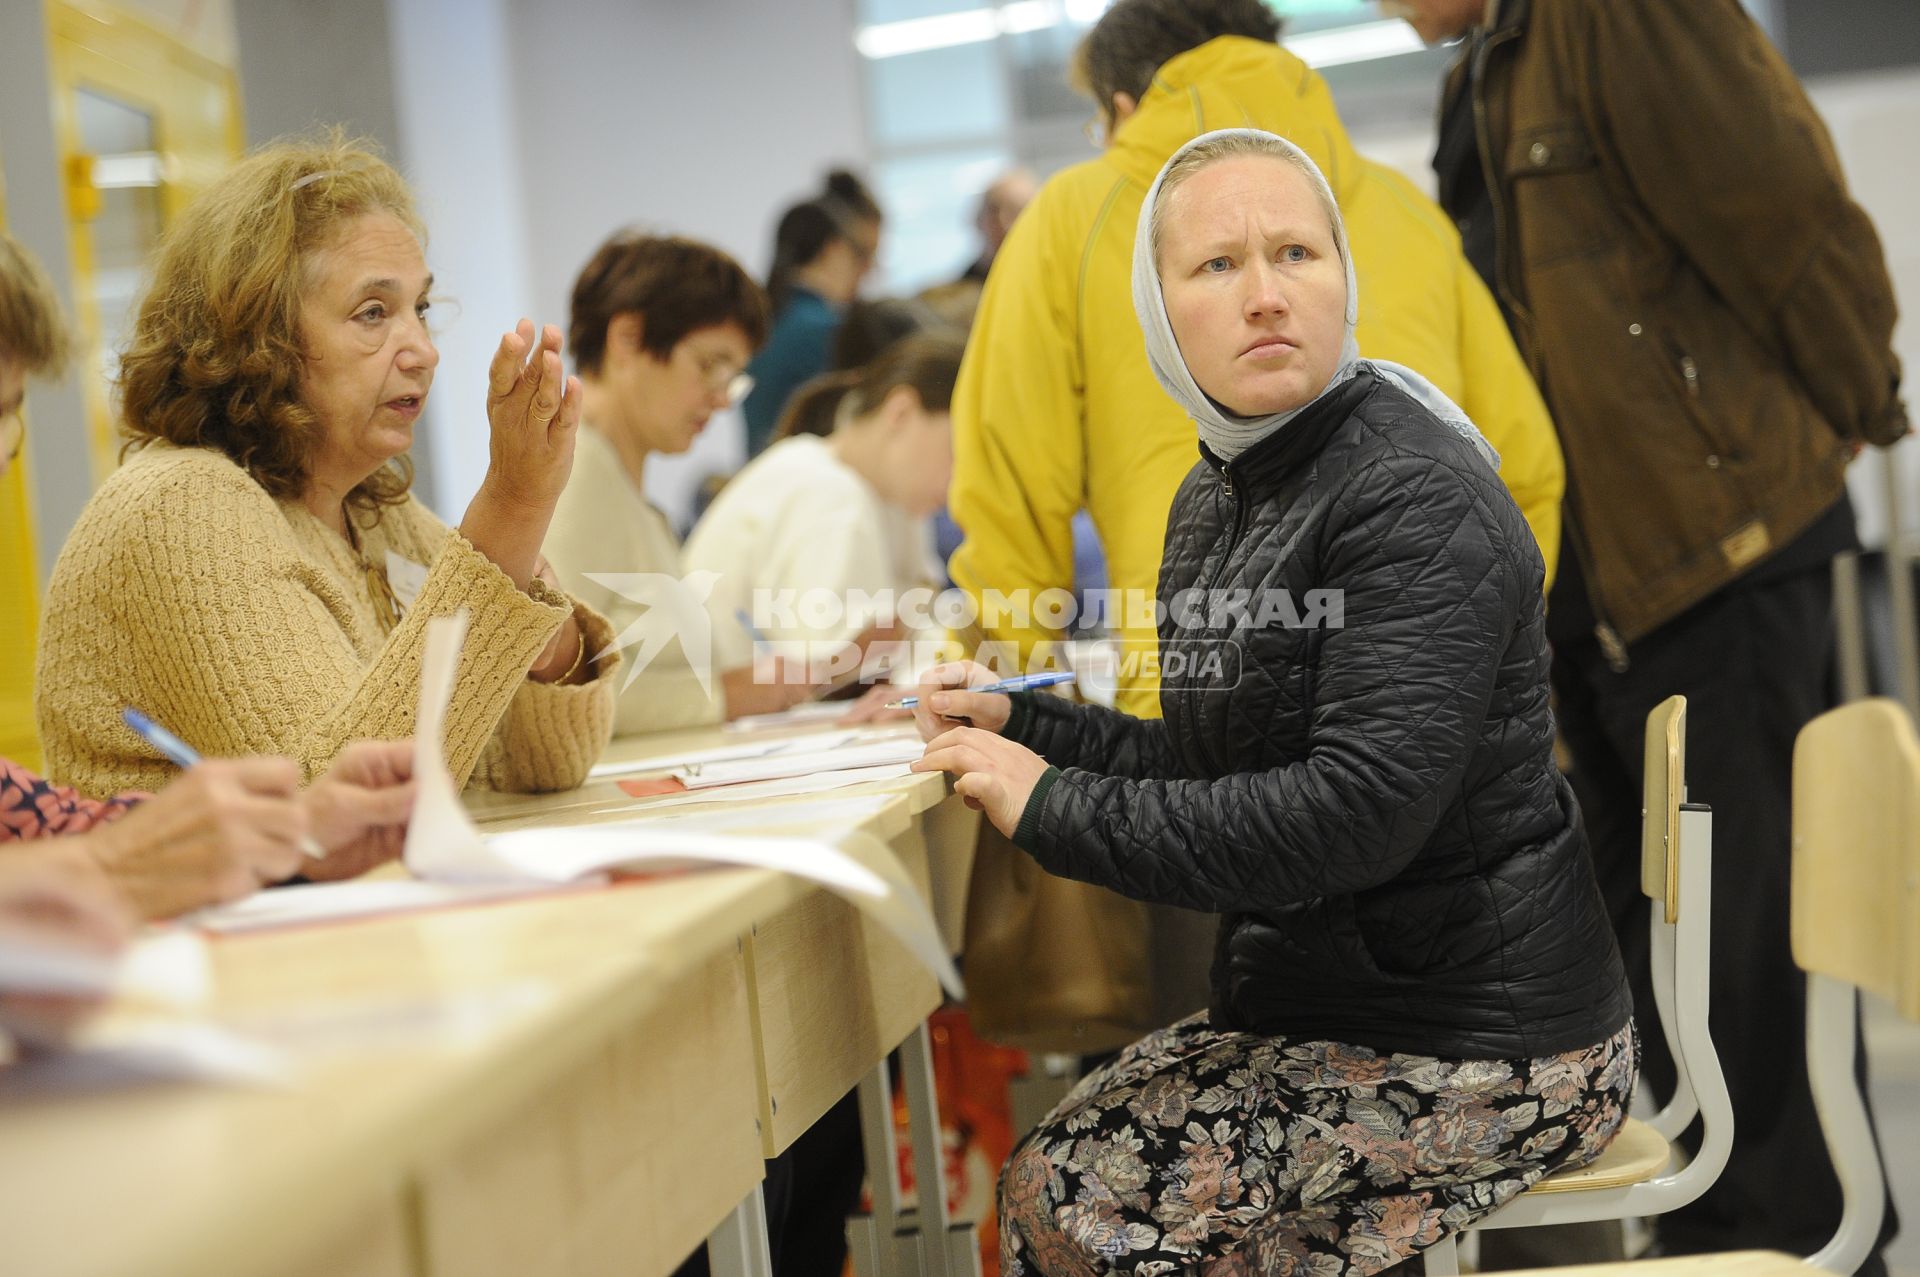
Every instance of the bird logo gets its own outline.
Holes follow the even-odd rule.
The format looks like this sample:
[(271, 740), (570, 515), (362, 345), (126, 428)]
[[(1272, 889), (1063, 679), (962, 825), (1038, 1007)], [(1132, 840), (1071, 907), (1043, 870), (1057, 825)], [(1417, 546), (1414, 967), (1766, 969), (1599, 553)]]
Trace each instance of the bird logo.
[(706, 604), (721, 576), (717, 572), (698, 570), (681, 577), (658, 573), (585, 573), (587, 579), (648, 610), (621, 631), (596, 661), (616, 651), (626, 653), (630, 663), (622, 690), (631, 685), (640, 673), (677, 638), (705, 694), (712, 696), (713, 650), (711, 621)]

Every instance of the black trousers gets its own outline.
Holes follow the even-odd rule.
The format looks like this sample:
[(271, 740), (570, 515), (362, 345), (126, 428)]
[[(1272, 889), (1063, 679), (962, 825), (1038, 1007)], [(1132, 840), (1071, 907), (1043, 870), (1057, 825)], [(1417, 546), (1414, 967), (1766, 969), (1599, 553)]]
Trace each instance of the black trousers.
[[(860, 1205), (865, 1169), (857, 1096), (851, 1092), (804, 1132), (783, 1155), (766, 1163), (764, 1190), (771, 1249), (771, 1265), (775, 1277), (840, 1277), (847, 1257), (846, 1222)], [(704, 1246), (677, 1269), (674, 1277), (709, 1277), (708, 1260)]]
[[(1824, 565), (1767, 582), (1736, 582), (1631, 647), (1629, 669), (1615, 674), (1591, 639), (1558, 645), (1552, 665), (1559, 729), (1573, 762), (1572, 784), (1584, 812), (1598, 872), (1633, 986), (1643, 1045), (1642, 1077), (1661, 1101), (1671, 1094), (1675, 1079), (1650, 989), (1649, 901), (1638, 891), (1645, 721), (1652, 708), (1673, 693), (1688, 697), (1687, 776), (1689, 799), (1713, 807), (1713, 915), (1710, 1028), (1731, 1093), (1736, 1133), (1730, 1161), (1717, 1183), (1697, 1202), (1656, 1222), (1661, 1249), (1674, 1254), (1765, 1248), (1808, 1254), (1828, 1242), (1841, 1217), (1841, 1192), (1823, 1141), (1806, 1074), (1803, 973), (1793, 964), (1789, 944), (1790, 787), (1792, 747), (1799, 728), (1832, 705), (1832, 578)], [(1898, 1230), (1890, 1200), (1881, 1245)], [(1885, 1271), (1877, 1253), (1862, 1272)]]

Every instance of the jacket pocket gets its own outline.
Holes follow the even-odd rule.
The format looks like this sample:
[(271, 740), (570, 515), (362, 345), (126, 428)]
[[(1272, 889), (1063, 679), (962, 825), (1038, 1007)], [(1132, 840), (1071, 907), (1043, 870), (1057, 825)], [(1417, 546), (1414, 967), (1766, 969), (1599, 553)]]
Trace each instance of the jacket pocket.
[(1588, 130), (1577, 121), (1561, 120), (1515, 129), (1502, 162), (1503, 182), (1511, 193), (1514, 221), (1509, 233), (1516, 238), (1520, 258), (1527, 266), (1535, 268), (1566, 259), (1605, 253), (1621, 235), (1602, 179), (1598, 153)]
[(1724, 429), (1703, 397), (1703, 368), (1689, 346), (1669, 336), (1663, 336), (1654, 343), (1655, 354), (1662, 364), (1662, 373), (1681, 415), (1691, 424), (1703, 447), (1702, 462), (1709, 471), (1721, 470), (1728, 463), (1737, 463), (1745, 459), (1746, 451), (1741, 441)]

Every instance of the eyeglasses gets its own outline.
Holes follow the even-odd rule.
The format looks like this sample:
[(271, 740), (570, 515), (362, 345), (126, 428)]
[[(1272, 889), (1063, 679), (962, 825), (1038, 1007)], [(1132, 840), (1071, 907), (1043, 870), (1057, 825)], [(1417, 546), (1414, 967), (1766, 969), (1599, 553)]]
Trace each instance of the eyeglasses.
[(755, 384), (754, 377), (740, 369), (724, 355), (701, 355), (694, 353), (698, 371), (710, 390), (725, 395), (727, 407), (736, 407), (750, 394)]

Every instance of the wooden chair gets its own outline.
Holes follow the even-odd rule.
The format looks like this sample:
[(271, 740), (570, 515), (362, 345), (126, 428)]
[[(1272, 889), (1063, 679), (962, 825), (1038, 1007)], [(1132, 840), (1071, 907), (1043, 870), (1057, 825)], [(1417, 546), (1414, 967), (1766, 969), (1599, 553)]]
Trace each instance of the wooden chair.
[[(1600, 1158), (1585, 1167), (1549, 1177), (1484, 1219), (1476, 1228), (1509, 1228), (1651, 1216), (1677, 1209), (1702, 1195), (1724, 1169), (1734, 1137), (1731, 1101), (1708, 1029), (1709, 947), (1711, 912), (1711, 811), (1685, 801), (1685, 699), (1675, 695), (1649, 715), (1646, 733), (1641, 888), (1651, 901), (1652, 971), (1657, 1010), (1677, 1072), (1676, 1092), (1661, 1111), (1645, 1122), (1630, 1118)], [(1700, 1151), (1682, 1168), (1669, 1172), (1673, 1142), (1698, 1114), (1705, 1128)], [(1424, 1251), (1428, 1274), (1458, 1274), (1458, 1240), (1452, 1236)]]
[(1870, 1252), (1883, 1222), (1885, 1184), (1878, 1151), (1854, 1071), (1859, 989), (1880, 995), (1909, 1021), (1920, 1021), (1920, 740), (1907, 713), (1891, 699), (1861, 700), (1820, 716), (1803, 729), (1796, 743), (1793, 776), (1792, 946), (1796, 963), (1808, 973), (1807, 1032), (1809, 1075), (1827, 1144), (1844, 1191), (1844, 1215), (1835, 1236), (1822, 1250), (1805, 1259), (1772, 1251), (1694, 1256), (1621, 1264), (1539, 1270), (1530, 1277), (1803, 1277), (1813, 1270), (1852, 1275)]

